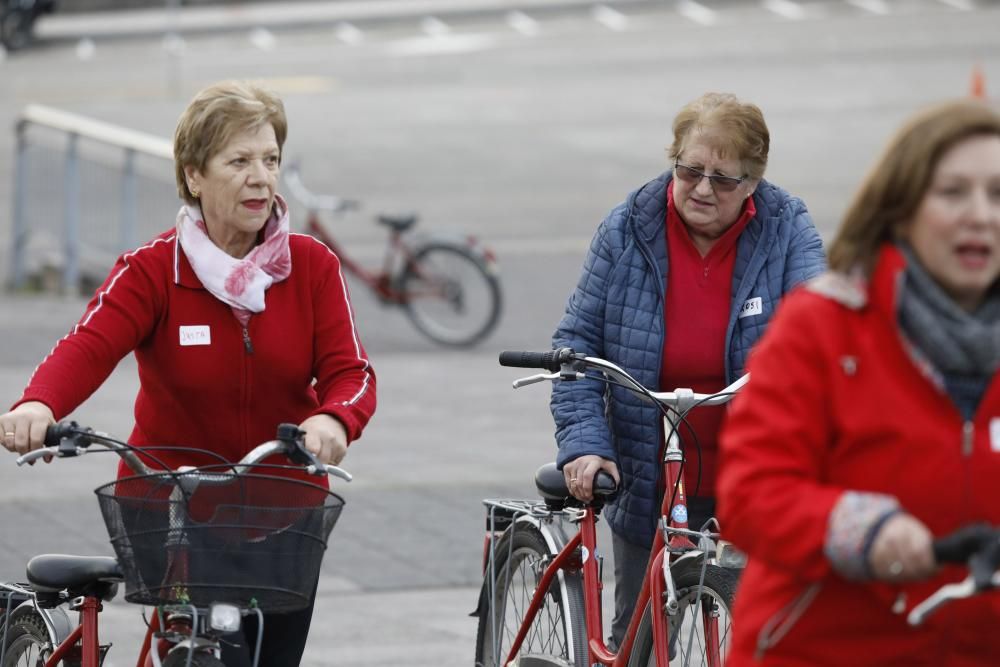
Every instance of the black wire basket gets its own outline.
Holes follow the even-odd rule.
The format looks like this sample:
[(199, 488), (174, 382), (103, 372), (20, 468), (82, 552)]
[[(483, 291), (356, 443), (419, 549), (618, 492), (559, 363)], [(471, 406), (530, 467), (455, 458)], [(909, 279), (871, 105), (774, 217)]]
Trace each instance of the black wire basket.
[[(212, 467), (177, 473), (169, 472), (122, 478), (95, 489), (112, 545), (125, 577), (126, 601), (153, 606), (187, 604), (203, 607), (220, 602), (271, 612), (290, 612), (307, 607), (314, 593), (327, 541), (345, 501), (326, 487), (304, 480), (300, 468), (294, 472), (299, 478), (277, 474), (236, 474), (229, 468)], [(211, 474), (211, 485), (199, 478)]]

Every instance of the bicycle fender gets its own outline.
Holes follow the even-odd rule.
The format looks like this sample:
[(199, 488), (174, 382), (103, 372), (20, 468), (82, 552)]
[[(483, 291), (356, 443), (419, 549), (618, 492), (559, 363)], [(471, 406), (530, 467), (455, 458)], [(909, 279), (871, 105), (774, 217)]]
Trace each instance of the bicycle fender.
[[(559, 553), (568, 540), (561, 526), (555, 531), (551, 530), (553, 522), (544, 522), (537, 518), (529, 515), (520, 515), (508, 529), (512, 529), (519, 523), (527, 523), (539, 531), (553, 555)], [(478, 617), (487, 612), (488, 604), (488, 573), (484, 573), (483, 582), (481, 586), (477, 605), (473, 612), (468, 615), (471, 617)], [(562, 581), (563, 573), (559, 572), (558, 576)]]
[[(73, 625), (66, 612), (61, 606), (50, 610), (37, 607), (34, 600), (27, 600), (10, 612), (7, 622), (13, 623), (22, 618), (34, 615), (41, 617), (47, 629), (50, 640), (57, 647), (73, 631)], [(0, 624), (0, 633), (3, 629), (3, 624)]]

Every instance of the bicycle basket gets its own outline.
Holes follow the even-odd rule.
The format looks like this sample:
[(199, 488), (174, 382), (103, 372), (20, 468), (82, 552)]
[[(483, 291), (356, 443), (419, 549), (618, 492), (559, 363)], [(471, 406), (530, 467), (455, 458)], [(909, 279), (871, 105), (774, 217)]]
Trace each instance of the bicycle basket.
[(313, 595), (327, 541), (342, 509), (344, 500), (323, 486), (290, 477), (252, 473), (239, 474), (211, 471), (212, 485), (202, 481), (207, 469), (126, 477), (95, 489), (108, 532), (125, 577), (127, 601), (147, 605), (189, 604), (203, 606), (222, 601), (247, 608), (256, 606), (267, 612), (287, 612), (307, 607)]

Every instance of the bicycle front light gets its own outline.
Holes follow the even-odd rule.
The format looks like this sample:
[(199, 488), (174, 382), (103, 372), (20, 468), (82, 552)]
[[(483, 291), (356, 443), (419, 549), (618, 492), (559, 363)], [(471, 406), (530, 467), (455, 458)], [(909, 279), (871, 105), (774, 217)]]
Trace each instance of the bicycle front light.
[(723, 568), (738, 569), (746, 568), (747, 556), (733, 545), (727, 542), (720, 540), (716, 552), (718, 564)]
[(241, 626), (241, 614), (240, 609), (236, 606), (228, 604), (217, 603), (210, 606), (209, 620), (209, 624), (212, 629), (220, 632), (227, 633), (237, 632)]

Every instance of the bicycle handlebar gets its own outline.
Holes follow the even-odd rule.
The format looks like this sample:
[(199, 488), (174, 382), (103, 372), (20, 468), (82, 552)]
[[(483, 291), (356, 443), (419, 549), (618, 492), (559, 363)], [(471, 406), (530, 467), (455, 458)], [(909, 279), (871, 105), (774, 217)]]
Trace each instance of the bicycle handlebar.
[(719, 405), (730, 401), (735, 393), (749, 381), (750, 375), (745, 374), (719, 392), (708, 394), (696, 393), (688, 389), (679, 388), (672, 392), (660, 392), (649, 390), (623, 369), (609, 361), (575, 352), (569, 348), (560, 348), (549, 352), (504, 351), (499, 354), (499, 364), (507, 367), (540, 368), (551, 371), (551, 374), (540, 374), (518, 379), (513, 382), (514, 389), (547, 380), (572, 381), (586, 378), (585, 371), (589, 369), (597, 370), (614, 379), (617, 383), (641, 397), (654, 400), (662, 404), (684, 410), (694, 405)]
[(299, 166), (295, 161), (286, 165), (282, 171), (283, 178), (288, 189), (294, 198), (305, 205), (307, 209), (326, 211), (333, 213), (337, 213), (360, 208), (360, 202), (356, 200), (345, 199), (334, 195), (328, 195), (315, 193), (308, 189), (302, 181)]
[[(78, 456), (87, 453), (91, 445), (98, 444), (117, 453), (137, 475), (147, 475), (161, 473), (165, 471), (150, 468), (136, 455), (134, 447), (115, 441), (107, 435), (79, 425), (73, 421), (64, 421), (48, 426), (44, 441), (46, 446), (19, 456), (15, 463), (20, 466), (46, 456), (61, 458)], [(278, 427), (276, 439), (257, 446), (238, 462), (230, 466), (235, 474), (242, 475), (254, 465), (275, 454), (286, 454), (293, 462), (301, 464), (311, 475), (331, 474), (350, 483), (353, 477), (349, 472), (335, 465), (321, 463), (312, 453), (306, 450), (302, 442), (303, 431), (293, 424), (283, 424)], [(194, 472), (201, 482), (211, 484), (229, 483), (231, 475), (196, 472), (197, 468), (183, 466), (177, 471), (189, 474)]]
[(926, 618), (940, 607), (950, 601), (967, 598), (987, 590), (1000, 587), (1000, 575), (997, 571), (1000, 566), (1000, 529), (984, 524), (974, 524), (962, 528), (949, 535), (936, 539), (932, 546), (935, 559), (938, 563), (966, 563), (970, 574), (960, 582), (944, 585), (929, 597), (912, 609), (907, 618), (909, 625), (916, 626), (922, 624)]

